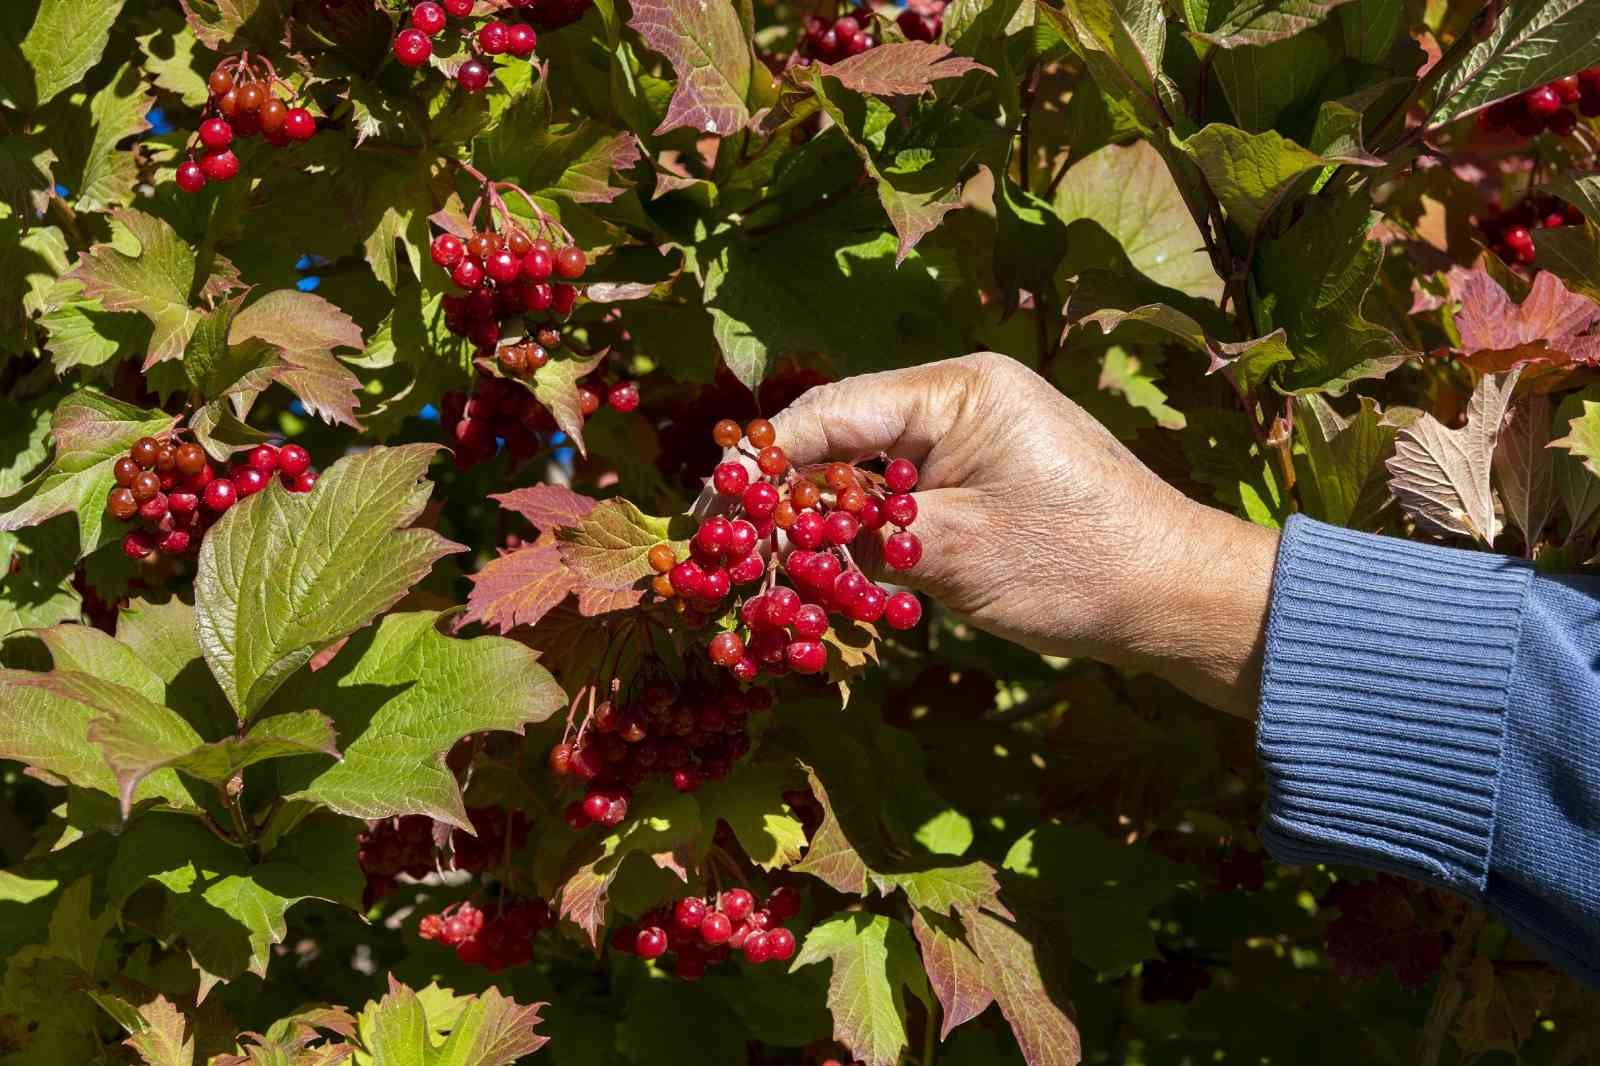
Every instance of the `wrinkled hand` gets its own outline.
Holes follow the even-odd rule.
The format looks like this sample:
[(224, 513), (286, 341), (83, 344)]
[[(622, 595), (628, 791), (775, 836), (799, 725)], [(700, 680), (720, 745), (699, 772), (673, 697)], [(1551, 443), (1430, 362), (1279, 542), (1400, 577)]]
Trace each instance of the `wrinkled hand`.
[(919, 464), (917, 533), (924, 543), (923, 559), (909, 574), (881, 573), (877, 576), (916, 587), (978, 626), (1037, 651), (1064, 656), (1086, 656), (1159, 674), (1215, 706), (1248, 716), (1254, 709), (1276, 534), (1190, 500), (1155, 476), (1091, 416), (1022, 364), (994, 353), (978, 354), (904, 370), (857, 377), (810, 391), (774, 418), (779, 443), (797, 465), (887, 453)]

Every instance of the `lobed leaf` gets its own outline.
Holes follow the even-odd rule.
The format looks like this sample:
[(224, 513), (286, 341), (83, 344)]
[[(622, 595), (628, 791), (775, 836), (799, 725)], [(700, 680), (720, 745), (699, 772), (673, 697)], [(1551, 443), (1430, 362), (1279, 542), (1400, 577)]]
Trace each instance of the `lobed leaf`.
[(594, 509), (598, 501), (563, 486), (551, 484), (541, 484), (504, 493), (490, 494), (489, 498), (498, 502), (502, 508), (519, 514), (541, 532), (549, 531), (564, 526), (574, 526)]
[(905, 993), (909, 991), (927, 1004), (930, 998), (925, 975), (920, 967), (912, 938), (902, 924), (882, 915), (845, 913), (816, 924), (807, 934), (793, 965), (795, 969), (825, 961), (833, 963), (827, 1001), (834, 1020), (834, 1037), (867, 1066), (895, 1066), (907, 1046)]
[(503, 633), (519, 625), (533, 625), (565, 600), (577, 585), (579, 578), (563, 561), (560, 548), (553, 542), (543, 542), (503, 553), (469, 576), (473, 584), (460, 625), (478, 621)]
[(1492, 457), (1493, 477), (1499, 490), (1506, 518), (1522, 533), (1526, 545), (1538, 543), (1555, 505), (1554, 465), (1555, 454), (1549, 450), (1551, 443), (1552, 406), (1548, 394), (1536, 393), (1517, 400), (1507, 409)]
[(195, 283), (196, 261), (192, 248), (163, 220), (129, 208), (113, 210), (112, 217), (138, 246), (135, 253), (124, 252), (114, 243), (97, 245), (84, 253), (71, 275), (82, 282), (85, 296), (97, 300), (106, 310), (139, 312), (151, 321), (154, 327), (145, 361), (145, 370), (157, 363), (180, 356), (201, 318), (201, 312), (190, 306), (190, 294)]
[(653, 132), (656, 136), (684, 127), (723, 137), (742, 129), (751, 118), (747, 103), (755, 64), (745, 26), (731, 0), (635, 0), (628, 25), (653, 49), (668, 59), (678, 79), (664, 118)]
[(557, 530), (562, 560), (583, 583), (601, 589), (625, 589), (654, 574), (648, 560), (649, 549), (661, 543), (677, 544), (680, 549), (691, 531), (691, 523), (687, 518), (666, 519), (644, 514), (630, 500), (615, 498), (598, 504), (576, 524)]
[(1403, 508), (1424, 525), (1441, 532), (1473, 538), (1490, 547), (1501, 530), (1491, 486), (1491, 466), (1497, 438), (1520, 371), (1500, 375), (1486, 375), (1479, 380), (1468, 406), (1466, 426), (1450, 430), (1428, 413), (1398, 432), (1394, 455), (1385, 463), (1391, 475), (1390, 486)]

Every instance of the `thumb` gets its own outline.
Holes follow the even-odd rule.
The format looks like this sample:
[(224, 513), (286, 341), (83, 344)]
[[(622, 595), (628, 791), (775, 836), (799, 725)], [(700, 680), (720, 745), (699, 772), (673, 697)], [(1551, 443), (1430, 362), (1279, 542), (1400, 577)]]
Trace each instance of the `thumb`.
[(919, 367), (864, 375), (811, 389), (772, 419), (778, 442), (794, 465), (803, 466), (831, 460), (853, 460), (884, 453), (920, 464), (952, 427), (957, 410), (961, 376), (954, 368), (963, 360), (953, 360)]

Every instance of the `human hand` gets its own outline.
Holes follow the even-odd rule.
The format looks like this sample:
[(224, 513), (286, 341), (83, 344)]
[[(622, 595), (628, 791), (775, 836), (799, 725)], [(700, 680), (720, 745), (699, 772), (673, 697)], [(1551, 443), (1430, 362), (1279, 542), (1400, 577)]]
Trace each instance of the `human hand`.
[(923, 591), (978, 626), (1036, 651), (1063, 656), (1084, 656), (1156, 673), (1216, 707), (1253, 716), (1277, 534), (1190, 500), (1157, 477), (1091, 416), (1024, 365), (998, 354), (981, 353), (909, 369), (861, 376), (811, 390), (773, 419), (779, 442), (795, 465), (869, 457), (881, 452), (919, 464), (917, 533), (924, 545), (922, 559), (910, 572), (879, 574)]

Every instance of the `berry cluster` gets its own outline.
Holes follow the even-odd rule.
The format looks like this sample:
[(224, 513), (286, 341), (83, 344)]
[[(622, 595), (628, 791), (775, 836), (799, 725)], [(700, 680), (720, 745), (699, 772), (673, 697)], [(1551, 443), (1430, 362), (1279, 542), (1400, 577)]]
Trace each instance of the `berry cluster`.
[(834, 19), (815, 14), (806, 20), (801, 52), (804, 57), (825, 62), (836, 62), (851, 56), (860, 54), (878, 45), (878, 38), (870, 32), (874, 15), (869, 7), (861, 7)]
[(1567, 108), (1576, 104), (1577, 111), (1587, 117), (1600, 116), (1600, 67), (1593, 67), (1534, 88), (1499, 102), (1478, 113), (1477, 120), (1481, 129), (1492, 132), (1507, 129), (1522, 137), (1533, 137), (1546, 130), (1563, 137), (1571, 134), (1578, 122), (1578, 114)]
[(187, 146), (187, 158), (177, 168), (175, 181), (181, 190), (195, 193), (211, 182), (226, 182), (237, 176), (240, 164), (233, 148), (236, 139), (257, 136), (278, 147), (309, 140), (316, 132), (316, 120), (306, 108), (281, 100), (276, 91), (282, 84), (268, 62), (242, 54), (222, 60), (207, 79), (210, 93), (199, 127)]
[(794, 890), (781, 886), (758, 909), (753, 895), (743, 888), (730, 889), (711, 900), (689, 897), (651, 909), (635, 923), (617, 928), (610, 941), (614, 950), (648, 960), (660, 958), (670, 951), (674, 953), (674, 974), (683, 980), (695, 980), (702, 976), (707, 966), (728, 960), (735, 951), (742, 952), (747, 963), (782, 962), (793, 957), (797, 944), (795, 935), (781, 924), (798, 914), (802, 900)]
[(558, 743), (549, 753), (549, 767), (559, 777), (572, 777), (585, 784), (585, 796), (568, 804), (564, 815), (570, 827), (581, 830), (594, 823), (613, 828), (626, 818), (632, 788), (653, 776), (664, 776), (679, 792), (694, 792), (703, 781), (719, 779), (731, 772), (734, 762), (750, 750), (747, 716), (771, 709), (772, 695), (765, 687), (743, 690), (724, 674), (704, 680), (690, 680), (680, 687), (664, 676), (642, 684), (636, 697), (625, 701), (605, 700), (596, 705), (579, 730), (577, 741)]
[[(399, 874), (418, 880), (439, 869), (437, 823), (423, 815), (407, 815), (370, 823), (358, 837), (358, 861), (365, 877), (367, 906), (391, 892)], [(476, 872), (484, 870), (525, 845), (530, 825), (524, 812), (496, 807), (480, 807), (467, 810), (475, 834), (453, 829), (447, 839), (451, 849), (450, 866), (457, 870)]]
[(897, 25), (908, 40), (915, 41), (936, 42), (942, 34), (942, 20), (947, 0), (910, 0), (897, 18)]
[(1495, 206), (1477, 222), (1485, 240), (1503, 260), (1526, 265), (1534, 262), (1536, 251), (1531, 230), (1584, 224), (1584, 217), (1581, 210), (1553, 196), (1534, 194), (1525, 197), (1510, 209), (1500, 210)]
[(148, 437), (140, 438), (113, 466), (115, 485), (107, 495), (107, 512), (115, 519), (140, 523), (123, 537), (122, 548), (127, 557), (141, 561), (156, 551), (172, 556), (195, 553), (207, 528), (239, 499), (263, 490), (275, 472), (290, 492), (309, 492), (318, 481), (307, 450), (297, 444), (259, 445), (248, 453), (244, 462), (219, 475), (200, 446), (192, 442), (178, 443)]
[(491, 972), (498, 972), (509, 967), (526, 965), (533, 960), (533, 941), (539, 932), (556, 924), (549, 905), (542, 899), (534, 897), (501, 901), (490, 915), (470, 902), (452, 905), (437, 913), (426, 915), (419, 921), (418, 932), (420, 937), (453, 948), (463, 963), (482, 966)]
[(923, 556), (920, 540), (907, 529), (917, 518), (917, 467), (903, 458), (890, 461), (881, 476), (840, 461), (797, 472), (775, 440), (775, 429), (766, 419), (755, 419), (742, 431), (731, 419), (714, 426), (713, 439), (724, 448), (742, 447), (761, 473), (755, 482), (742, 462), (728, 460), (716, 466), (711, 481), (716, 494), (731, 501), (728, 514), (709, 517), (700, 524), (690, 542), (690, 558), (679, 560), (670, 545), (657, 545), (649, 554), (657, 594), (682, 599), (701, 621), (718, 616), (735, 590), (769, 576), (769, 567), (756, 546), (768, 539), (776, 549), (779, 529), (793, 548), (782, 567), (794, 587), (775, 585), (776, 571), (771, 573), (765, 591), (743, 599), (738, 606), (738, 628), (717, 633), (709, 643), (710, 659), (746, 682), (761, 674), (815, 674), (826, 668), (827, 654), (822, 638), (830, 626), (830, 612), (867, 624), (882, 619), (895, 629), (910, 629), (921, 620), (921, 604), (911, 592), (888, 593), (856, 567), (849, 548), (862, 537), (877, 537), (887, 523), (897, 529), (881, 542), (884, 561), (895, 570), (911, 570)]
[[(520, 345), (527, 350), (513, 373), (531, 372), (546, 363), (562, 339), (551, 323), (570, 314), (578, 300), (578, 288), (568, 282), (581, 276), (587, 265), (583, 251), (570, 243), (556, 249), (548, 240), (533, 237), (517, 226), (502, 234), (489, 230), (478, 231), (465, 240), (451, 233), (441, 233), (431, 241), (430, 257), (464, 293), (444, 297), (445, 326), (454, 334), (469, 339), (485, 357), (494, 357), (503, 345)], [(540, 315), (547, 324), (531, 329), (522, 327), (523, 316)], [(549, 336), (550, 344), (532, 344), (531, 339)]]
[[(491, 17), (465, 32), (464, 36), (472, 55), (456, 68), (455, 79), (460, 88), (467, 92), (480, 92), (489, 84), (497, 57), (504, 56), (526, 60), (533, 56), (537, 43), (537, 32), (525, 22), (507, 22)], [(475, 6), (474, 0), (423, 0), (411, 9), (407, 26), (397, 34), (393, 44), (393, 54), (398, 62), (407, 68), (417, 68), (427, 63), (433, 53), (433, 39), (446, 29), (450, 17), (469, 18)], [(529, 0), (513, 1), (511, 7), (526, 7)]]
[(538, 453), (541, 445), (540, 435), (555, 431), (556, 425), (549, 413), (528, 390), (511, 381), (481, 372), (475, 377), (471, 394), (455, 391), (445, 393), (440, 402), (441, 424), (451, 443), (453, 458), (458, 468), (465, 469), (493, 458), (501, 441), (514, 459), (525, 460)]

